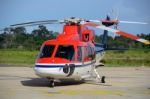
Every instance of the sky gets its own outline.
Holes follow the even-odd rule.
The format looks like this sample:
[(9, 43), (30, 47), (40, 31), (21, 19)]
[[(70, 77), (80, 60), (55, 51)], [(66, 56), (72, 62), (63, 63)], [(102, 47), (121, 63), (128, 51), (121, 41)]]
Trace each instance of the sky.
[[(137, 34), (143, 33), (148, 34), (150, 33), (150, 4), (150, 0), (0, 0), (0, 29), (2, 29), (12, 24), (14, 24), (32, 21), (46, 20), (57, 19), (61, 19), (65, 18), (72, 17), (72, 16), (81, 18), (94, 20), (95, 19), (102, 20), (100, 19), (105, 19), (106, 15), (109, 14), (114, 19), (117, 15), (119, 19), (120, 20), (137, 21), (149, 23), (149, 24), (145, 25), (133, 24), (119, 24), (119, 29), (136, 35)], [(59, 28), (63, 28), (62, 27), (54, 25), (55, 26), (49, 25), (49, 29), (55, 29), (59, 31), (60, 31)], [(30, 27), (29, 30), (31, 30), (36, 28), (38, 27)], [(96, 31), (99, 32), (95, 34), (97, 34), (102, 31)]]

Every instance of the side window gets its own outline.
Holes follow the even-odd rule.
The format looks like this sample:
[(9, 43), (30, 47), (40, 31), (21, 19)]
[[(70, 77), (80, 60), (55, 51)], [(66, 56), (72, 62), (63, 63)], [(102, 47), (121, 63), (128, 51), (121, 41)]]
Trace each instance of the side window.
[(84, 46), (84, 60), (86, 61), (88, 57), (88, 51), (86, 46)]
[(92, 60), (95, 58), (94, 52), (94, 48), (93, 48), (89, 46), (87, 48), (88, 53), (88, 57), (91, 61)]
[(77, 48), (78, 52), (77, 50), (77, 60), (80, 62), (82, 62), (83, 52), (82, 53), (82, 48), (83, 47), (79, 46)]
[(95, 59), (95, 53), (94, 48), (91, 48), (92, 52), (92, 59)]
[(91, 58), (92, 58), (92, 52), (91, 47), (88, 47), (88, 57)]
[(95, 59), (96, 54), (95, 49), (96, 48), (92, 48), (93, 50), (93, 59)]
[(86, 46), (86, 59), (89, 60), (90, 53), (89, 48), (90, 47)]

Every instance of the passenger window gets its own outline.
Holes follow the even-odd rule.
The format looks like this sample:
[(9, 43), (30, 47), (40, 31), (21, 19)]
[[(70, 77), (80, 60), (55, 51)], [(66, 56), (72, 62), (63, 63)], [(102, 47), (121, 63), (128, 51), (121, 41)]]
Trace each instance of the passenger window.
[(77, 49), (78, 50), (77, 55), (77, 60), (80, 62), (82, 62), (83, 53), (82, 52), (82, 47), (80, 46), (78, 46)]
[(92, 54), (91, 48), (89, 46), (88, 48), (88, 57), (91, 58)]
[(89, 46), (87, 47), (88, 53), (88, 57), (91, 61), (92, 60), (95, 58), (94, 55), (94, 48), (93, 48)]
[(89, 41), (89, 34), (85, 34), (84, 36), (86, 37), (84, 37), (85, 41)]
[(88, 53), (87, 48), (88, 47), (84, 46), (84, 60), (86, 61), (88, 57)]

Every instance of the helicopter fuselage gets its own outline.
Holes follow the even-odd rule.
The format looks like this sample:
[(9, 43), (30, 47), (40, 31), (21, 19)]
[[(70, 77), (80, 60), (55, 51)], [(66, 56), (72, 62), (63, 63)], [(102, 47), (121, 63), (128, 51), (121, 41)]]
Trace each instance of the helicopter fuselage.
[(96, 61), (96, 50), (94, 44), (94, 33), (93, 31), (81, 26), (75, 25), (66, 25), (65, 27), (64, 25), (64, 30), (62, 34), (59, 34), (55, 40), (49, 40), (44, 42), (41, 48), (41, 50), (35, 64), (34, 70), (38, 76), (47, 78), (52, 79), (83, 79), (91, 76), (91, 74), (93, 71), (94, 65)]

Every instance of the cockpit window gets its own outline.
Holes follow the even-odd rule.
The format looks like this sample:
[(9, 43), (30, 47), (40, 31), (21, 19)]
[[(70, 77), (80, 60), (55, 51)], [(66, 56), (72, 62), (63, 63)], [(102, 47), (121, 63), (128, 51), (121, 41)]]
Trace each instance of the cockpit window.
[(51, 57), (53, 53), (55, 46), (56, 45), (45, 45), (42, 49), (40, 55), (39, 56), (40, 58), (44, 58)]
[(55, 57), (68, 59), (69, 60), (71, 61), (74, 60), (74, 49), (73, 45), (59, 45), (56, 53)]

